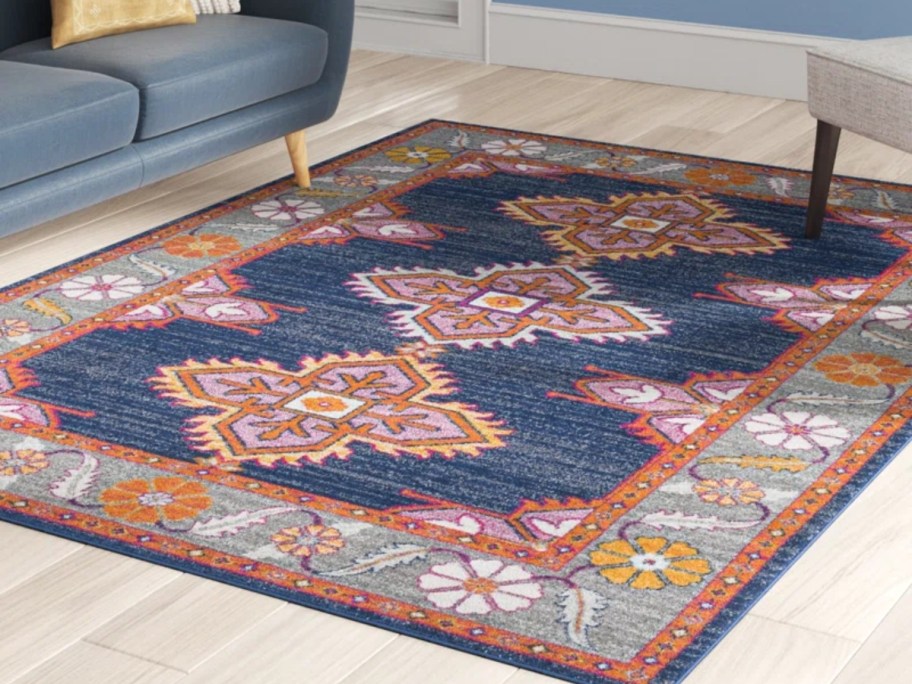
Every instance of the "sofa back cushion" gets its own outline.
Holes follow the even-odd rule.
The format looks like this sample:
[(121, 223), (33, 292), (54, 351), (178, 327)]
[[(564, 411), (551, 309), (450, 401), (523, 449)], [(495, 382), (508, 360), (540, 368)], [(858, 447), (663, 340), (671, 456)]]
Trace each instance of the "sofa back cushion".
[(51, 21), (50, 2), (42, 0), (0, 0), (0, 51), (22, 43), (49, 36), (51, 31)]

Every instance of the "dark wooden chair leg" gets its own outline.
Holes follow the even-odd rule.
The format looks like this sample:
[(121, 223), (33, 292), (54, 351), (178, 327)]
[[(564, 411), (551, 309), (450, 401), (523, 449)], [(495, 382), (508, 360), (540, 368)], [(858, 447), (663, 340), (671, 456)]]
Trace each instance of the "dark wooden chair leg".
[(824, 220), (836, 156), (841, 132), (841, 128), (822, 121), (818, 121), (813, 173), (807, 216), (805, 238), (816, 239), (820, 237)]

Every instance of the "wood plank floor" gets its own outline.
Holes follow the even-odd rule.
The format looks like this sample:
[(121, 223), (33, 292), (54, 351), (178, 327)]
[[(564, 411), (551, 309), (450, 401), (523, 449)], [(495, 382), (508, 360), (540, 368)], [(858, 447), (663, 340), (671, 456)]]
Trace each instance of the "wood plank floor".
[[(221, 682), (341, 684), (545, 684), (549, 678), (15, 526), (0, 523), (0, 684), (127, 684), (209, 684)], [(812, 158), (814, 123), (803, 103), (424, 58), (356, 51), (341, 108), (334, 120), (308, 131), (311, 158), (315, 163), (430, 117), (441, 118), (808, 169)], [(828, 684), (899, 682), (912, 670), (912, 505), (912, 448), (902, 453), (689, 676), (687, 684)], [(291, 172), (283, 141), (276, 141), (0, 241), (0, 287)], [(912, 157), (847, 133), (837, 164), (837, 173), (912, 183)]]

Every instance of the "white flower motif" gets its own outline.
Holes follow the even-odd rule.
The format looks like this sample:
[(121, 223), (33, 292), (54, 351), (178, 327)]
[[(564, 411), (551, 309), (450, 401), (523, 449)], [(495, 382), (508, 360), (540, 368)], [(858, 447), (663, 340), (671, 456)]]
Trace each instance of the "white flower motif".
[(325, 213), (325, 209), (315, 202), (296, 198), (266, 200), (253, 206), (252, 211), (257, 217), (277, 221), (303, 220), (316, 217)]
[(127, 298), (141, 293), (146, 288), (136, 277), (112, 274), (97, 276), (86, 275), (75, 277), (61, 283), (59, 290), (62, 295), (68, 298), (86, 301), (94, 301), (120, 299)]
[(901, 330), (907, 330), (912, 328), (912, 306), (890, 305), (879, 308), (874, 311), (874, 320), (883, 321), (886, 325), (894, 329)]
[(533, 157), (541, 155), (546, 151), (546, 147), (542, 142), (518, 138), (506, 140), (496, 140), (487, 142), (482, 145), (482, 149), (491, 154), (514, 157), (520, 156), (529, 157)]
[(848, 430), (841, 426), (833, 419), (824, 415), (815, 415), (805, 412), (784, 412), (780, 415), (768, 413), (751, 418), (744, 427), (759, 441), (767, 445), (788, 450), (810, 450), (816, 447), (831, 448), (845, 443), (851, 436)]
[(428, 599), (439, 608), (452, 609), (461, 614), (486, 614), (494, 610), (512, 612), (529, 608), (533, 601), (542, 597), (542, 585), (530, 581), (532, 575), (518, 565), (505, 565), (502, 561), (476, 559), (466, 563), (459, 561), (432, 566), (428, 572), (418, 579), (418, 587), (427, 593)]

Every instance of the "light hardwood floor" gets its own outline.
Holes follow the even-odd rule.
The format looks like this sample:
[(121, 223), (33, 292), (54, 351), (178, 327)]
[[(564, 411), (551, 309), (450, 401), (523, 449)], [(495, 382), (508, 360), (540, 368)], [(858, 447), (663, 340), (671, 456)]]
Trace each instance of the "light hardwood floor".
[[(336, 684), (545, 684), (549, 678), (15, 526), (0, 523), (0, 683), (39, 684), (213, 684), (222, 682)], [(434, 117), (808, 169), (812, 156), (814, 122), (802, 103), (431, 59), (356, 51), (341, 109), (333, 120), (308, 131), (311, 160), (316, 163), (414, 123)], [(912, 505), (912, 448), (901, 454), (690, 675), (687, 684), (827, 684), (899, 682), (912, 670)], [(292, 172), (281, 139), (0, 242), (0, 282), (2, 286)], [(836, 172), (912, 183), (912, 156), (846, 134)]]

